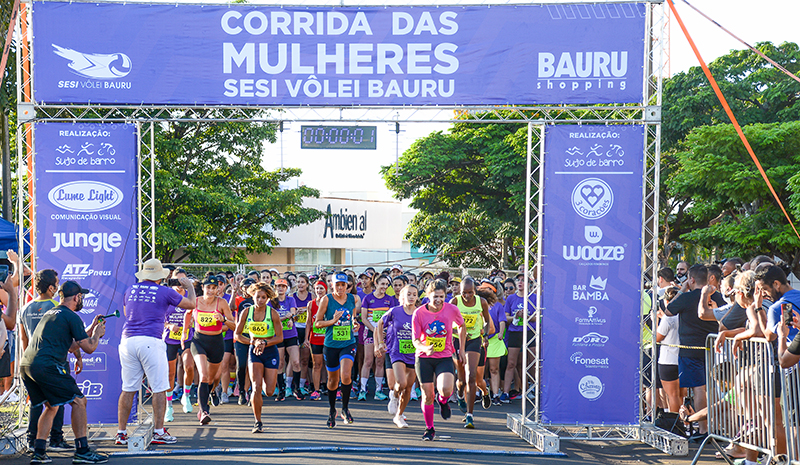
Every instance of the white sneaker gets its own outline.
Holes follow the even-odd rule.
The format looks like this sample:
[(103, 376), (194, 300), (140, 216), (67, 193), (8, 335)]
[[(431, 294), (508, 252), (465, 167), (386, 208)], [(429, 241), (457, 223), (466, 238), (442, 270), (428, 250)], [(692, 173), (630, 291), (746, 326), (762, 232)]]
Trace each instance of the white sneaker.
[(390, 399), (387, 406), (388, 412), (393, 415), (396, 415), (398, 409), (399, 401), (399, 400), (395, 394), (394, 396), (394, 391), (390, 391)]
[(6, 402), (9, 403), (15, 403), (19, 402), (19, 398), (17, 394), (13, 392), (6, 398)]
[(229, 396), (227, 392), (223, 392), (220, 398), (220, 400), (221, 404), (225, 404), (229, 402)]
[(193, 410), (193, 408), (190, 397), (191, 397), (188, 393), (184, 393), (184, 394), (181, 399), (181, 403), (183, 408), (183, 412), (186, 413), (191, 413)]
[(233, 396), (234, 389), (233, 388), (229, 386), (226, 393), (229, 399), (232, 395)]
[(167, 404), (164, 419), (165, 422), (170, 422), (174, 421), (174, 411), (173, 406), (171, 401), (168, 401)]
[(395, 415), (393, 419), (393, 421), (398, 428), (406, 428), (409, 426), (408, 425), (404, 418), (404, 415)]

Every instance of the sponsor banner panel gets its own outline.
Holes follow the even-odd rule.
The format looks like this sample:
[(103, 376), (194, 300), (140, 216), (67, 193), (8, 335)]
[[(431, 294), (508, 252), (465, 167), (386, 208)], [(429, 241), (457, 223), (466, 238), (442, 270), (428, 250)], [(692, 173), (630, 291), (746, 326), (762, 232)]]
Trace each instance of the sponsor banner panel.
[(34, 2), (35, 99), (47, 103), (284, 105), (463, 105), (631, 103), (642, 102), (645, 17), (647, 9), (644, 3), (556, 5), (405, 7), (333, 7), (221, 5), (171, 5), (63, 3)]
[[(84, 307), (79, 313), (87, 327), (96, 315), (110, 314), (117, 309), (122, 313), (124, 292), (135, 280), (137, 250), (136, 181), (137, 166), (135, 126), (122, 124), (36, 123), (36, 232), (37, 270), (50, 268), (58, 272), (60, 281), (73, 280), (92, 293), (84, 296)], [(109, 318), (106, 322), (106, 333), (95, 353), (83, 355), (83, 372), (76, 376), (77, 383), (89, 401), (88, 415), (89, 423), (117, 423), (116, 407), (121, 388), (118, 349), (124, 318)], [(70, 366), (74, 369), (75, 359), (70, 354)]]
[(543, 257), (543, 317), (542, 413), (544, 422), (556, 424), (638, 424), (641, 237), (641, 218), (644, 127), (639, 125), (615, 126), (548, 126), (546, 134)]

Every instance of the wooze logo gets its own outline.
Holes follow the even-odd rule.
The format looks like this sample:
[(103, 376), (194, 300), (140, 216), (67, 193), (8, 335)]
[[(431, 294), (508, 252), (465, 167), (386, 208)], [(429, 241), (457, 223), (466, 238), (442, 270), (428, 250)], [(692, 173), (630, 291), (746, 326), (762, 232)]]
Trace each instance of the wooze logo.
[(600, 261), (620, 261), (624, 260), (624, 255), (625, 251), (623, 246), (589, 246), (563, 245), (563, 258), (567, 260)]
[(613, 204), (614, 197), (611, 187), (603, 180), (596, 178), (587, 178), (578, 183), (574, 189), (571, 197), (573, 208), (581, 217), (591, 220), (595, 220), (603, 217), (609, 212)]
[(605, 387), (598, 377), (590, 375), (586, 375), (579, 382), (578, 387), (580, 394), (585, 398), (591, 401), (598, 399), (602, 395)]
[(68, 67), (76, 74), (84, 77), (98, 79), (116, 79), (124, 77), (128, 75), (133, 67), (130, 58), (126, 55), (122, 53), (104, 54), (93, 54), (80, 52), (53, 44), (55, 54), (70, 61)]
[(122, 239), (120, 233), (94, 233), (90, 234), (84, 233), (53, 233), (55, 244), (50, 250), (50, 252), (56, 252), (64, 248), (69, 248), (92, 247), (92, 251), (96, 253), (102, 250), (109, 253), (122, 244)]
[(603, 238), (603, 234), (602, 229), (596, 226), (592, 225), (586, 225), (584, 229), (585, 229), (584, 233), (584, 237), (589, 243), (594, 244), (598, 243)]
[(603, 347), (609, 339), (609, 337), (600, 334), (596, 332), (591, 332), (585, 335), (573, 338), (573, 346), (590, 347)]
[(54, 205), (66, 210), (76, 212), (98, 212), (110, 209), (118, 205), (122, 202), (124, 196), (121, 190), (114, 186), (103, 182), (82, 180), (69, 182), (56, 186), (49, 192), (48, 197), (49, 201)]
[(582, 352), (576, 352), (571, 355), (570, 360), (572, 362), (576, 365), (582, 365), (586, 368), (608, 368), (609, 360), (608, 358), (602, 358), (584, 357)]

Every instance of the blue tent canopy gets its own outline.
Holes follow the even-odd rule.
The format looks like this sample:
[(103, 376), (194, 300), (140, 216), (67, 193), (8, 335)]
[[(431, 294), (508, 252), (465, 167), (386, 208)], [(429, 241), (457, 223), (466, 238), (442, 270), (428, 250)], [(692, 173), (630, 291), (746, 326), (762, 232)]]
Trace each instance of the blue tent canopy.
[[(10, 249), (16, 251), (18, 250), (18, 229), (16, 225), (4, 219), (0, 218), (0, 253)], [(26, 253), (30, 253), (30, 247), (26, 245)]]

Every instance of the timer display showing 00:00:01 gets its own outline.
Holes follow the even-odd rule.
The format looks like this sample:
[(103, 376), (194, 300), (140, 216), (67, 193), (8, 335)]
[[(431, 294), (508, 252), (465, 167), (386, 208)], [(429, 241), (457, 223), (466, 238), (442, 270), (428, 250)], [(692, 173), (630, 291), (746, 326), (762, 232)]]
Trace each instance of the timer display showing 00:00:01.
[(376, 150), (376, 126), (301, 126), (301, 149), (361, 149)]

